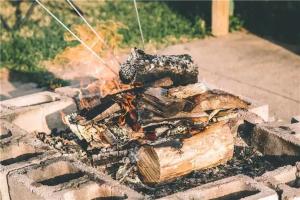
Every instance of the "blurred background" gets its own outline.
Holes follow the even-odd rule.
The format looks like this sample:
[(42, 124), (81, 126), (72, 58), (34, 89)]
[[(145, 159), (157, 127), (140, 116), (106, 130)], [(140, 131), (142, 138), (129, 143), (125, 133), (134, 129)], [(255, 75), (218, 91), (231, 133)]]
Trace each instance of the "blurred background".
[[(293, 106), (284, 113), (279, 112), (282, 117), (300, 112), (300, 91), (298, 78), (300, 73), (299, 59), (300, 49), (300, 2), (294, 1), (230, 1), (229, 10), (229, 33), (224, 36), (218, 37), (212, 34), (212, 1), (136, 1), (145, 42), (145, 51), (152, 53), (180, 54), (185, 53), (190, 53), (199, 66), (200, 76), (208, 82), (220, 87), (265, 101), (270, 101), (276, 112), (275, 107), (288, 104)], [(41, 7), (35, 1), (21, 0), (1, 0), (0, 4), (1, 36), (1, 73), (1, 100), (42, 90), (53, 89), (67, 85), (80, 83), (110, 76), (108, 72), (103, 71), (101, 63)], [(68, 27), (90, 46), (102, 58), (110, 65), (117, 69), (116, 63), (112, 62), (112, 55), (116, 56), (118, 60), (123, 61), (133, 47), (142, 47), (141, 39), (135, 11), (133, 1), (76, 0), (72, 2), (80, 12), (106, 42), (108, 47), (102, 43), (67, 2), (63, 0), (41, 0), (43, 4)]]

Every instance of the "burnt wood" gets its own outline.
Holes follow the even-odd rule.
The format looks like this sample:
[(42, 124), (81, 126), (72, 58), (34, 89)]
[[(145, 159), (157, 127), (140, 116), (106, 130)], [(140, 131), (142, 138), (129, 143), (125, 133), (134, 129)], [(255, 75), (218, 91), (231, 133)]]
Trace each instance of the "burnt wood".
[(122, 82), (126, 84), (131, 83), (141, 83), (145, 84), (151, 82), (155, 82), (155, 81), (163, 78), (168, 77), (172, 80), (174, 85), (185, 85), (198, 82), (198, 68), (193, 62), (190, 56), (186, 54), (180, 55), (153, 55), (147, 54), (142, 50), (134, 48), (131, 53), (128, 59), (121, 65), (119, 73), (120, 78)]

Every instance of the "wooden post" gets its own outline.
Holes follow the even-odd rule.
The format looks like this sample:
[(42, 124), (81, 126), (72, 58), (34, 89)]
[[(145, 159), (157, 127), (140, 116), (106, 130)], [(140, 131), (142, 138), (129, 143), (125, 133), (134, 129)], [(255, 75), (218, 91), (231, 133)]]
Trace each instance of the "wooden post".
[(230, 0), (212, 0), (212, 34), (215, 36), (220, 36), (228, 34), (229, 30), (229, 18), (230, 4)]

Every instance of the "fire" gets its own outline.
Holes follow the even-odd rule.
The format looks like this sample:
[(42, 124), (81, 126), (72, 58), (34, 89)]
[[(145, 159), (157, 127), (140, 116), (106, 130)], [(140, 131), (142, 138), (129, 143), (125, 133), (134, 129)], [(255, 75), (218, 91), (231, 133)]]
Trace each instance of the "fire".
[(85, 88), (82, 88), (79, 97), (80, 101), (79, 103), (81, 108), (84, 108), (89, 109), (95, 106), (95, 103), (99, 103), (100, 99), (113, 94), (121, 92), (125, 90), (131, 89), (135, 87), (137, 87), (136, 86), (124, 84), (120, 83), (120, 80), (115, 78), (111, 78), (113, 79), (107, 79), (99, 80), (90, 84)]
[(142, 128), (141, 127), (137, 121), (138, 121), (136, 110), (136, 108), (133, 102), (136, 96), (130, 93), (124, 93), (123, 95), (122, 93), (122, 98), (120, 103), (123, 110), (125, 111), (123, 115), (119, 118), (119, 122), (121, 125), (125, 124), (125, 120), (127, 120), (128, 124), (132, 127), (133, 131), (138, 131)]

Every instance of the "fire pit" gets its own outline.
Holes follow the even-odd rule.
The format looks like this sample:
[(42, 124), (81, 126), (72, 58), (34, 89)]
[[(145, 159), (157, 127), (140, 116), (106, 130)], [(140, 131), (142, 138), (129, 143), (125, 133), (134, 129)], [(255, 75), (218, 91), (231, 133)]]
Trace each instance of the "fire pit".
[[(254, 199), (267, 197), (277, 199), (276, 191), (250, 178), (258, 177), (266, 172), (288, 164), (294, 165), (299, 158), (298, 129), (289, 129), (282, 125), (278, 125), (281, 129), (267, 128), (273, 125), (265, 126), (258, 107), (253, 102), (227, 92), (207, 87), (205, 83), (198, 82), (198, 69), (189, 55), (169, 56), (149, 55), (138, 49), (133, 50), (127, 61), (120, 66), (119, 79), (97, 81), (83, 88), (60, 88), (55, 93), (47, 92), (5, 101), (1, 103), (2, 110), (1, 117), (1, 166), (2, 180), (8, 183), (7, 187), (1, 186), (1, 195), (10, 194), (11, 199), (18, 199), (17, 191), (32, 191), (23, 194), (29, 198), (38, 197), (46, 199), (95, 199), (109, 196), (114, 199), (177, 198), (181, 195), (192, 198), (209, 199), (237, 199), (248, 196)], [(268, 145), (276, 143), (285, 147), (281, 154), (273, 154)], [(218, 184), (223, 185), (227, 193), (208, 193)], [(287, 143), (294, 136), (283, 137), (277, 136), (282, 129), (287, 134), (295, 135), (292, 146)], [(196, 188), (203, 192), (198, 196), (187, 189)], [(285, 183), (298, 185), (297, 177)], [(259, 141), (269, 141), (264, 147)], [(18, 183), (13, 188), (9, 186), (14, 181)], [(240, 174), (247, 175), (229, 178)]]

